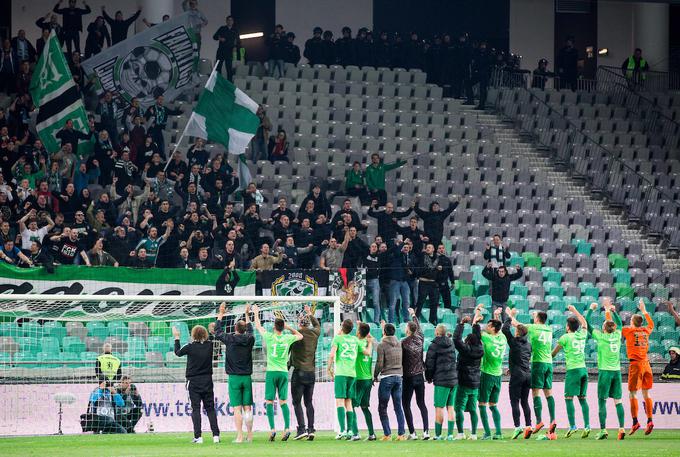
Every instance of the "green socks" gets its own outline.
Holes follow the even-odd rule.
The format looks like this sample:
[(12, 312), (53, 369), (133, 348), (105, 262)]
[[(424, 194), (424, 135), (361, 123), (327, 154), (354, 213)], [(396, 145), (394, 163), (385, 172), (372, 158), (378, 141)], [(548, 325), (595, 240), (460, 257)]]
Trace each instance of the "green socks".
[(453, 435), (454, 428), (455, 422), (450, 420), (449, 420), (447, 422), (447, 435), (449, 436)]
[(624, 408), (622, 403), (615, 404), (616, 408), (617, 416), (620, 428), (624, 428), (625, 417)]
[(340, 427), (340, 431), (341, 433), (345, 433), (347, 429), (346, 428), (346, 415), (345, 408), (343, 407), (338, 407), (336, 408), (337, 412), (337, 416)]
[(274, 412), (273, 404), (271, 403), (267, 403), (266, 406), (266, 413), (268, 420), (270, 430), (275, 431)]
[[(367, 426), (369, 435), (374, 435), (374, 429), (373, 424), (372, 415), (369, 408), (367, 407), (361, 407)], [(355, 421), (355, 428), (356, 426), (356, 419)], [(358, 428), (357, 430), (357, 435), (358, 433)]]
[(491, 434), (487, 413), (487, 407), (484, 405), (479, 405), (479, 408), (480, 416), (484, 430), (485, 436), (490, 436)]
[(470, 414), (471, 424), (471, 434), (476, 436), (478, 424), (479, 418), (477, 413), (476, 408), (472, 408), (469, 413)]
[(353, 431), (353, 433), (356, 429), (355, 435), (359, 433), (358, 432), (356, 424), (356, 418), (355, 414), (353, 410), (349, 410), (346, 412), (347, 424), (347, 431)]
[(436, 422), (435, 423), (435, 436), (440, 437), (442, 432), (442, 423)]
[(289, 407), (287, 403), (283, 404), (281, 404), (281, 409), (284, 421), (284, 430), (288, 430), (290, 426), (290, 412)]
[(590, 428), (589, 415), (590, 414), (589, 410), (589, 406), (586, 398), (579, 398), (579, 401), (581, 408), (583, 416), (584, 424), (584, 428), (588, 429)]
[(536, 422), (538, 423), (542, 422), (542, 401), (540, 396), (537, 396), (533, 397), (533, 405), (534, 411), (536, 418)]
[(575, 408), (573, 400), (573, 398), (568, 398), (570, 399), (565, 399), (568, 419), (569, 425), (571, 429), (575, 428)]
[(551, 396), (546, 398), (546, 400), (548, 407), (549, 412), (550, 420), (551, 423), (555, 421), (555, 401), (553, 396)]
[(455, 413), (455, 417), (457, 428), (458, 433), (461, 434), (464, 432), (464, 411), (462, 410), (456, 410)]
[(494, 424), (495, 428), (496, 435), (502, 435), (501, 420), (501, 416), (499, 411), (496, 405), (489, 407), (490, 411), (491, 411)]
[[(606, 399), (598, 399), (598, 412), (600, 427), (602, 430), (606, 429), (606, 419), (607, 415), (606, 406)], [(618, 406), (620, 405), (616, 405), (617, 407), (617, 414), (618, 412)], [(623, 408), (621, 404), (621, 411), (623, 411)]]

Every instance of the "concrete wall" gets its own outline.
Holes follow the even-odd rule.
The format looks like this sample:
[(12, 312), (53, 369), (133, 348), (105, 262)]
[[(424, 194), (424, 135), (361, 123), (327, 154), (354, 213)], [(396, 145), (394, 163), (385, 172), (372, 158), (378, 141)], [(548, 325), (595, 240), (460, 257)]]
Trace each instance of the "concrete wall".
[(545, 57), (550, 61), (549, 68), (554, 69), (554, 2), (549, 0), (510, 0), (510, 30), (509, 47), (511, 52), (522, 56), (522, 67), (531, 70), (536, 68), (538, 60)]
[(624, 59), (630, 55), (633, 48), (635, 47), (633, 41), (633, 18), (635, 5), (627, 2), (599, 0), (598, 5), (598, 46), (601, 48), (608, 48), (610, 55), (598, 57), (598, 64), (605, 66), (619, 66)]

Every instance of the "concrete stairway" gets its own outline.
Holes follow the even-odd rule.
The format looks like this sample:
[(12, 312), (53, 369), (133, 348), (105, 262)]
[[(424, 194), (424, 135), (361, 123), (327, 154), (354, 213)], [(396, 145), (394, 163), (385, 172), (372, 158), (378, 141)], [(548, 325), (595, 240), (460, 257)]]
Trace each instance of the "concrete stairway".
[(477, 115), (479, 130), (485, 130), (489, 133), (493, 132), (493, 137), (498, 142), (511, 144), (511, 155), (520, 158), (532, 169), (541, 172), (547, 176), (550, 182), (564, 189), (566, 196), (583, 200), (585, 204), (586, 211), (596, 212), (602, 215), (607, 226), (620, 229), (624, 240), (641, 245), (644, 256), (653, 256), (663, 261), (665, 271), (670, 271), (680, 269), (680, 259), (674, 258), (669, 258), (661, 247), (637, 228), (630, 227), (623, 214), (618, 210), (610, 208), (605, 201), (594, 197), (581, 181), (576, 180), (570, 177), (566, 170), (556, 167), (547, 153), (536, 148), (529, 138), (525, 138), (516, 131), (513, 123), (504, 121), (500, 116), (486, 112), (475, 111), (471, 110), (467, 113)]

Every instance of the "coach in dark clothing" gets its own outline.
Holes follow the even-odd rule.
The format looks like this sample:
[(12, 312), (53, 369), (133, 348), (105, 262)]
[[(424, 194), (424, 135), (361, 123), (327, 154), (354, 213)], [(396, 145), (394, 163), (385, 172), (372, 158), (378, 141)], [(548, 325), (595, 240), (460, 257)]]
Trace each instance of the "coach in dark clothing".
[(440, 244), (437, 249), (437, 253), (439, 257), (438, 261), (441, 268), (437, 270), (436, 280), (438, 285), (439, 293), (442, 299), (445, 309), (451, 309), (451, 287), (454, 283), (455, 279), (452, 266), (452, 262), (446, 254), (446, 250), (444, 245)]
[(187, 384), (192, 411), (192, 418), (195, 443), (202, 443), (201, 418), (201, 402), (207, 415), (213, 435), (213, 440), (218, 443), (220, 433), (215, 410), (212, 371), (213, 345), (208, 339), (208, 331), (202, 325), (195, 325), (191, 332), (191, 342), (181, 347), (179, 342), (180, 332), (177, 327), (172, 327), (174, 342), (174, 351), (177, 357), (187, 356), (186, 374)]
[(110, 17), (105, 10), (105, 6), (102, 6), (102, 13), (103, 17), (108, 24), (111, 30), (111, 38), (112, 46), (127, 39), (129, 27), (137, 20), (141, 13), (141, 7), (139, 7), (136, 13), (127, 19), (123, 19), (123, 15), (121, 11), (116, 11), (115, 15), (115, 19)]
[(523, 277), (523, 271), (520, 266), (515, 273), (510, 274), (505, 266), (501, 266), (497, 269), (495, 271), (489, 263), (482, 272), (483, 277), (490, 281), (490, 285), (493, 308), (501, 307), (504, 313), (509, 296), (511, 282)]
[[(291, 347), (290, 363), (293, 367), (293, 373), (291, 379), (291, 393), (294, 410), (298, 426), (296, 435), (294, 439), (299, 440), (307, 437), (312, 441), (315, 433), (314, 422), (315, 413), (313, 403), (313, 398), (315, 383), (315, 360), (317, 345), (321, 332), (320, 323), (313, 315), (309, 307), (305, 306), (305, 313), (299, 319), (298, 331), (303, 335), (303, 339), (294, 343)], [(307, 416), (307, 421), (305, 424), (305, 413), (302, 407), (302, 399), (304, 399), (305, 408)]]
[[(481, 331), (479, 323), (482, 319), (481, 313), (477, 312), (472, 321), (467, 315), (458, 323), (453, 336), (455, 346), (459, 354), (457, 370), (459, 385), (455, 400), (456, 421), (459, 435), (463, 433), (464, 412), (469, 412), (471, 420), (471, 431), (475, 434), (478, 420), (477, 409), (477, 391), (480, 385), (480, 366), (484, 351), (481, 339)], [(472, 323), (472, 332), (463, 342), (462, 335), (466, 323)]]
[(429, 211), (421, 210), (416, 203), (414, 210), (419, 217), (423, 219), (424, 225), (424, 233), (429, 237), (429, 242), (436, 246), (440, 244), (443, 237), (443, 226), (445, 221), (456, 208), (459, 204), (456, 202), (450, 202), (448, 207), (444, 210), (441, 210), (439, 203), (435, 201), (430, 204)]
[[(520, 402), (524, 414), (525, 424), (525, 439), (531, 430), (531, 411), (528, 399), (531, 388), (531, 360), (532, 350), (531, 345), (527, 338), (527, 329), (524, 325), (520, 324), (516, 327), (514, 336), (511, 331), (512, 317), (507, 317), (502, 327), (502, 331), (506, 338), (510, 349), (509, 356), (509, 368), (510, 372), (509, 393), (514, 424), (516, 428), (520, 428)], [(514, 309), (508, 312), (513, 316), (516, 314)]]
[(322, 29), (319, 27), (315, 27), (313, 31), (313, 37), (307, 40), (305, 43), (303, 54), (306, 59), (307, 59), (310, 66), (323, 63), (322, 58)]
[(227, 77), (231, 82), (233, 79), (233, 52), (236, 48), (236, 54), (238, 59), (241, 44), (238, 31), (234, 26), (234, 21), (232, 16), (228, 16), (226, 19), (226, 25), (220, 27), (213, 36), (213, 39), (219, 41), (216, 57), (218, 61), (217, 68), (217, 72), (221, 74), (222, 65), (226, 65)]
[(406, 337), (401, 341), (402, 349), (403, 377), (403, 385), (402, 402), (405, 418), (409, 431), (409, 435), (414, 435), (415, 431), (411, 409), (411, 400), (414, 392), (416, 396), (416, 402), (420, 411), (423, 425), (423, 430), (424, 434), (428, 434), (428, 411), (424, 396), (425, 394), (425, 389), (423, 353), (424, 337), (418, 319), (413, 309), (409, 309), (411, 321), (407, 323), (406, 330)]
[(83, 1), (84, 8), (76, 8), (76, 0), (69, 0), (67, 8), (61, 8), (62, 0), (59, 0), (58, 4), (53, 8), (53, 12), (63, 16), (63, 20), (62, 37), (67, 47), (68, 55), (71, 55), (73, 50), (80, 52), (80, 33), (83, 29), (82, 16), (91, 13), (90, 7)]

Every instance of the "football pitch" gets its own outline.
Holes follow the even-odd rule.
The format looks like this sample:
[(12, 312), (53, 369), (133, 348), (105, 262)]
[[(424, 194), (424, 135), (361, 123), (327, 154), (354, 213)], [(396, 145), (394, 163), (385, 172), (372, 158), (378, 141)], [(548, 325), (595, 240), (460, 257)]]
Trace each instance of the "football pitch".
[[(361, 455), (384, 456), (398, 454), (403, 455), (420, 455), (430, 457), (458, 455), (499, 455), (506, 457), (548, 454), (552, 456), (599, 456), (622, 457), (660, 456), (665, 457), (680, 456), (680, 431), (670, 430), (655, 430), (651, 436), (645, 436), (641, 431), (621, 442), (617, 441), (615, 430), (610, 430), (610, 438), (605, 441), (595, 441), (595, 429), (589, 439), (580, 439), (580, 433), (568, 439), (564, 439), (561, 434), (556, 441), (521, 440), (448, 442), (444, 441), (370, 442), (356, 442), (336, 441), (330, 432), (318, 433), (315, 441), (267, 442), (267, 434), (257, 433), (254, 442), (249, 444), (231, 444), (234, 434), (226, 433), (222, 435), (222, 443), (215, 446), (209, 433), (204, 435), (205, 444), (191, 445), (191, 434), (157, 434), (115, 435), (82, 435), (0, 438), (0, 457), (21, 456), (59, 457), (96, 456), (131, 456), (138, 457), (194, 455), (204, 456), (242, 454), (249, 457), (264, 456), (294, 456), (301, 457), (307, 455), (352, 457)], [(506, 430), (504, 435), (509, 436), (511, 430)]]

